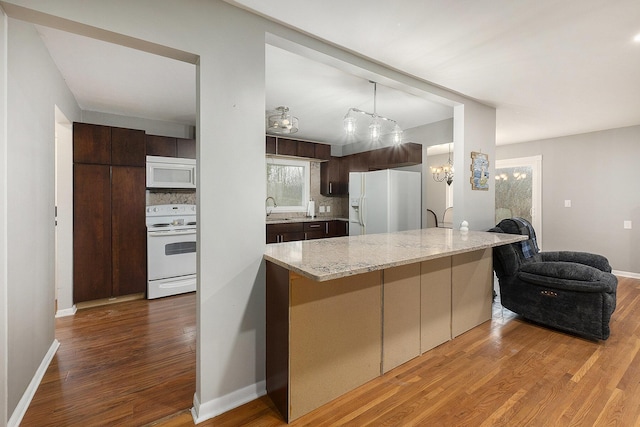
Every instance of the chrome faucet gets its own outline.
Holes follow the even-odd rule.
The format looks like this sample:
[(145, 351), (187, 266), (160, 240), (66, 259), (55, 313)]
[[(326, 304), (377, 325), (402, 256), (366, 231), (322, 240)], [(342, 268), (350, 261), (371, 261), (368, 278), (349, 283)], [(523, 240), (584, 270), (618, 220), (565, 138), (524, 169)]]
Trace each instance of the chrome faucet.
[[(270, 198), (273, 202), (273, 208), (277, 207), (277, 204), (275, 200), (272, 196), (268, 196), (265, 200), (265, 209), (269, 208), (268, 207), (267, 204)], [(266, 212), (266, 216), (269, 216), (271, 212), (272, 211), (267, 210)]]

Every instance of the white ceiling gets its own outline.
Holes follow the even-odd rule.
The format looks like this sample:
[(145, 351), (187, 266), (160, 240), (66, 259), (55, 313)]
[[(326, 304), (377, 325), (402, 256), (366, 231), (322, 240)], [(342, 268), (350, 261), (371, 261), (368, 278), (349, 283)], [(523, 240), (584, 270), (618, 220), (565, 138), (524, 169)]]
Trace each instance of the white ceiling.
[[(398, 0), (394, 1), (348, 0), (299, 1), (293, 0), (228, 0), (239, 5), (404, 72), (479, 100), (497, 108), (497, 143), (503, 144), (640, 124), (640, 43), (633, 42), (633, 37), (640, 32), (640, 0), (438, 0)], [(51, 54), (82, 109), (195, 124), (195, 66), (45, 28), (38, 28)], [(267, 46), (267, 109), (286, 104), (301, 119), (299, 137), (343, 144), (342, 118), (350, 106), (372, 111), (373, 86), (368, 81), (284, 50)], [(451, 117), (451, 110), (421, 97), (379, 85), (377, 104), (379, 114), (395, 119), (405, 128)]]

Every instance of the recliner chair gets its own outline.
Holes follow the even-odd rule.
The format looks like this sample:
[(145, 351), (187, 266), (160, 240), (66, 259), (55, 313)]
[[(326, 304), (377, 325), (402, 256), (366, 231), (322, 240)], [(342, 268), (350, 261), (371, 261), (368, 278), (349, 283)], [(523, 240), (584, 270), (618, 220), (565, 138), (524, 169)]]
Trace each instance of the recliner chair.
[(617, 278), (612, 274), (608, 260), (604, 256), (582, 252), (563, 251), (553, 252), (540, 252), (536, 240), (535, 231), (529, 222), (521, 218), (512, 218), (504, 220), (488, 231), (527, 235), (529, 240), (493, 248), (493, 261), (494, 269), (499, 280), (501, 302), (503, 306), (529, 320), (591, 339), (606, 340), (610, 334), (609, 322), (616, 305)]

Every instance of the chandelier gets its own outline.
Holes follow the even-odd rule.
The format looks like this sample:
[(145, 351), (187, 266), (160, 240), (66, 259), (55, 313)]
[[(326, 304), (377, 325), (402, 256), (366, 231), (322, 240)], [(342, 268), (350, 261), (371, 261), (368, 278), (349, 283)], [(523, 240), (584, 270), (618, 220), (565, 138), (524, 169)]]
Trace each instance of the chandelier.
[(365, 130), (372, 143), (378, 142), (383, 135), (390, 135), (393, 143), (398, 144), (402, 143), (402, 137), (403, 131), (395, 120), (384, 117), (377, 114), (376, 104), (377, 90), (377, 83), (373, 81), (368, 81), (374, 85), (374, 98), (373, 96), (374, 106), (373, 113), (368, 112), (355, 108), (350, 108), (347, 112), (344, 118), (344, 126), (347, 136), (353, 137), (359, 134), (363, 134)]
[(435, 167), (431, 167), (432, 176), (435, 181), (440, 182), (445, 181), (449, 186), (453, 181), (454, 171), (453, 164), (451, 158), (451, 144), (449, 144), (449, 152), (448, 161), (446, 165)]
[(298, 132), (298, 118), (289, 114), (289, 108), (284, 106), (279, 106), (275, 111), (271, 111), (267, 118), (267, 133), (284, 134), (292, 134)]

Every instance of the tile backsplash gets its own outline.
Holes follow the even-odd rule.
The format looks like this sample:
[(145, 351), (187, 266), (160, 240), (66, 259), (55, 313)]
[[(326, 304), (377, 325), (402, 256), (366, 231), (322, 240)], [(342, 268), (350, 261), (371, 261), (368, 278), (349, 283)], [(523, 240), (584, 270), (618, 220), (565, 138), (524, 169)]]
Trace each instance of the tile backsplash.
[(146, 190), (146, 205), (150, 206), (168, 204), (196, 204), (196, 193), (194, 190), (178, 191), (179, 190), (168, 191)]

